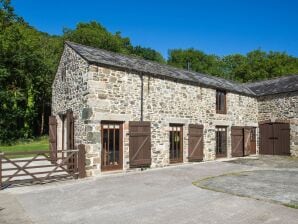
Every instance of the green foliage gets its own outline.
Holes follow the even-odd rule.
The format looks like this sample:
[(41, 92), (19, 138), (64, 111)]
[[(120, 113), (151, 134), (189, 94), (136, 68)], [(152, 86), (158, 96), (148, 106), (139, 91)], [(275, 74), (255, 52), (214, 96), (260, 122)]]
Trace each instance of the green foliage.
[(96, 22), (92, 22), (88, 23), (79, 23), (75, 30), (68, 29), (64, 29), (64, 40), (68, 40), (85, 45), (105, 49), (111, 51), (122, 53), (129, 53), (129, 48), (131, 48), (131, 44), (129, 38), (122, 38), (120, 32), (113, 34), (109, 32), (100, 24)]
[(169, 55), (168, 64), (171, 65), (181, 68), (186, 69), (188, 69), (188, 65), (189, 66), (191, 70), (203, 73), (211, 74), (216, 75), (220, 75), (220, 58), (214, 55), (208, 55), (201, 51), (191, 48), (186, 50), (178, 49), (174, 49), (169, 51)]
[[(0, 151), (3, 152), (21, 152), (44, 151), (48, 151), (49, 149), (49, 143), (48, 136), (44, 136), (36, 138), (32, 139), (29, 139), (19, 140), (13, 144), (9, 145), (0, 145)], [(20, 155), (8, 156), (11, 158), (19, 158), (31, 156), (30, 154), (26, 154), (24, 155)]]
[(135, 55), (147, 60), (155, 61), (161, 63), (165, 63), (165, 61), (161, 54), (158, 52), (150, 48), (146, 48), (139, 46), (137, 46), (132, 48), (131, 53), (133, 55)]
[(29, 138), (42, 135), (48, 132), (47, 126), (50, 113), (51, 87), (63, 48), (64, 41), (69, 40), (74, 42), (107, 50), (135, 56), (160, 63), (166, 63), (181, 68), (188, 69), (188, 64), (191, 70), (231, 79), (240, 82), (255, 81), (290, 74), (298, 74), (298, 58), (290, 56), (285, 53), (275, 52), (266, 52), (259, 50), (252, 51), (245, 55), (236, 54), (223, 57), (205, 54), (204, 52), (191, 48), (186, 50), (176, 49), (169, 51), (169, 58), (167, 63), (160, 53), (150, 48), (145, 48), (141, 46), (133, 46), (128, 37), (122, 37), (120, 32), (112, 33), (97, 22), (79, 23), (75, 29), (64, 29), (63, 36), (53, 36), (41, 32), (30, 26), (20, 17), (15, 14), (9, 0), (0, 0), (0, 115), (0, 143), (8, 143), (20, 139)]
[(237, 54), (220, 57), (213, 55), (208, 55), (201, 51), (193, 49), (189, 49), (183, 50), (179, 49), (169, 50), (169, 58), (168, 63), (174, 66), (187, 69), (188, 62), (191, 70), (198, 72), (205, 73), (233, 80), (239, 82), (248, 82), (261, 80), (291, 74), (298, 74), (298, 58), (290, 56), (285, 53), (275, 52), (270, 51), (269, 53), (259, 50), (255, 50), (250, 52), (245, 55)]
[(115, 35), (108, 31), (100, 23), (93, 21), (89, 23), (79, 23), (75, 30), (65, 28), (64, 31), (63, 39), (89, 46), (103, 49), (115, 52), (137, 56), (145, 59), (163, 63), (166, 62), (160, 53), (150, 48), (144, 48), (140, 46), (133, 47), (131, 43), (130, 39), (126, 37), (122, 37), (120, 32), (116, 32)]

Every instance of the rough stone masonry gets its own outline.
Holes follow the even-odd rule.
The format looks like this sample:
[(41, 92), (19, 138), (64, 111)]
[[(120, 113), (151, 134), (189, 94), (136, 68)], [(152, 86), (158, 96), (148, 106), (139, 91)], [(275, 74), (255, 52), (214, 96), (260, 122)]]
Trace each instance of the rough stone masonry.
[[(204, 124), (204, 160), (215, 160), (215, 126), (227, 126), (227, 157), (231, 157), (231, 126), (243, 126), (258, 127), (258, 122), (267, 119), (288, 119), (291, 123), (291, 154), (298, 156), (298, 122), (297, 115), (298, 101), (297, 92), (285, 93), (259, 97), (246, 86), (230, 82), (226, 80), (179, 70), (171, 67), (124, 56), (109, 52), (67, 42), (58, 69), (52, 88), (52, 114), (57, 116), (58, 124), (57, 132), (62, 133), (62, 121), (59, 116), (69, 109), (73, 111), (75, 122), (75, 145), (83, 143), (86, 147), (86, 163), (87, 175), (95, 175), (101, 173), (101, 121), (123, 121), (123, 170), (129, 169), (129, 150), (128, 121), (140, 121), (142, 106), (144, 121), (151, 121), (151, 150), (152, 162), (151, 167), (161, 167), (169, 165), (169, 123), (183, 124), (183, 162), (188, 162), (188, 124)], [(215, 107), (216, 92), (218, 88), (226, 90), (226, 114), (218, 114)], [(60, 134), (57, 139), (58, 149), (61, 149), (64, 136)], [(141, 97), (143, 97), (143, 105), (141, 105)], [(108, 59), (102, 58), (109, 55)]]

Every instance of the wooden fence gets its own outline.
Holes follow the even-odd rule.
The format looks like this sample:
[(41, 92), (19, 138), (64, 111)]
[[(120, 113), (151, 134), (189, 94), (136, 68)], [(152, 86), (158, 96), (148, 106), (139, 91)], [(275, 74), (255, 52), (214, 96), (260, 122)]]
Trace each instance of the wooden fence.
[[(55, 180), (63, 178), (83, 178), (86, 176), (85, 165), (85, 149), (84, 145), (79, 145), (78, 149), (68, 150), (58, 150), (53, 154), (51, 150), (39, 151), (13, 152), (0, 152), (0, 188), (2, 189), (14, 184), (21, 184), (30, 182), (33, 183), (44, 183), (51, 180)], [(25, 158), (13, 158), (11, 157), (25, 156), (29, 156)]]

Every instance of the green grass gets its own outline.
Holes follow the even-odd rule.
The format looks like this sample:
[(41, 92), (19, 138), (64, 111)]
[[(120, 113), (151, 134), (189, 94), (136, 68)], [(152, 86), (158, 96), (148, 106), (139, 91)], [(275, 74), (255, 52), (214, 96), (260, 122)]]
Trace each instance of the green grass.
[[(40, 151), (49, 150), (48, 136), (45, 136), (43, 137), (28, 141), (21, 141), (9, 146), (1, 145), (0, 146), (0, 152), (21, 152)], [(9, 156), (12, 158), (18, 158), (31, 156), (27, 154), (25, 155)]]

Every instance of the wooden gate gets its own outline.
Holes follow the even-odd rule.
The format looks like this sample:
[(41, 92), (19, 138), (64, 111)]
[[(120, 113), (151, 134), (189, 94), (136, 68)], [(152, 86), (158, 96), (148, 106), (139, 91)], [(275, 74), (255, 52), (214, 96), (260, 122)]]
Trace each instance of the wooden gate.
[(203, 125), (194, 124), (190, 124), (189, 127), (189, 138), (188, 142), (189, 146), (189, 158), (188, 156), (189, 161), (193, 162), (198, 161), (202, 161), (204, 156), (203, 151), (204, 146), (203, 141)]
[(147, 167), (151, 165), (151, 124), (150, 122), (140, 121), (131, 121), (133, 122), (129, 122), (129, 151), (130, 167)]
[(289, 124), (285, 123), (266, 123), (264, 124), (260, 124), (260, 154), (269, 155), (290, 155), (290, 129)]
[(232, 156), (235, 157), (240, 157), (244, 156), (244, 134), (243, 127), (232, 127), (231, 129), (232, 151)]
[[(22, 185), (26, 183), (43, 183), (51, 181), (56, 180), (72, 177), (73, 178), (83, 178), (86, 176), (85, 167), (85, 149), (84, 145), (79, 145), (78, 150), (56, 150), (60, 154), (67, 153), (68, 156), (64, 158), (60, 157), (56, 157), (54, 161), (51, 158), (51, 151), (47, 150), (43, 151), (10, 152), (0, 153), (0, 188), (3, 189), (12, 185)], [(14, 158), (20, 156), (28, 156), (25, 158)], [(71, 161), (70, 158), (75, 158)]]

